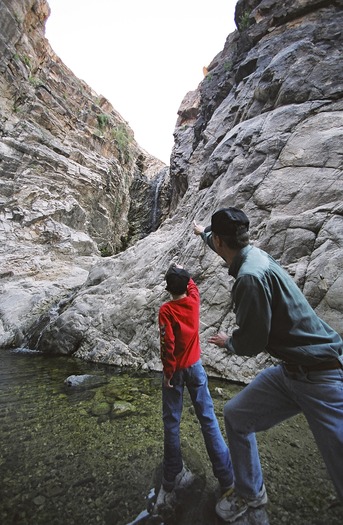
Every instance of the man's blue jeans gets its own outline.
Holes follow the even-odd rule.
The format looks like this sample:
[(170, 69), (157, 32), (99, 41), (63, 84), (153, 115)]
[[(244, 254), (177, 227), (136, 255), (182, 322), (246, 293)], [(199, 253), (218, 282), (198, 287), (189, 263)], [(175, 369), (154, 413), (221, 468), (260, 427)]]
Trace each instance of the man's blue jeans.
[(255, 433), (270, 428), (276, 424), (300, 412), (304, 413), (339, 497), (343, 500), (343, 369), (319, 371), (289, 373), (283, 366), (283, 364), (263, 371), (246, 387), (225, 405), (224, 410), (225, 425), (235, 474), (235, 483), (237, 492), (248, 499), (257, 495), (261, 488), (263, 480)]
[(182, 412), (184, 387), (186, 386), (188, 390), (198, 419), (200, 423), (207, 451), (212, 464), (213, 472), (223, 489), (230, 487), (233, 482), (233, 473), (229, 451), (221, 432), (214, 410), (213, 402), (208, 387), (208, 379), (205, 371), (200, 360), (188, 368), (176, 371), (171, 381), (173, 388), (162, 387), (164, 435), (164, 451), (163, 474), (166, 480), (173, 481), (183, 467), (180, 437), (180, 424)]

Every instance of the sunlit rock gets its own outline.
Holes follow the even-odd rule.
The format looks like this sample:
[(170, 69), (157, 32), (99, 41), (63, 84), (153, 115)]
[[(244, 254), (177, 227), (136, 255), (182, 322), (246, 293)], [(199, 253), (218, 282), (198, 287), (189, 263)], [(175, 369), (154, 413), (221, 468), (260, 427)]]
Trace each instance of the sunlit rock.
[[(89, 87), (78, 81), (49, 49), (42, 33), (47, 11), (42, 12), (29, 40), (22, 24), (16, 23), (4, 49), (0, 87), (2, 119), (1, 157), (2, 181), (1, 192), (2, 288), (0, 344), (12, 347), (26, 341), (37, 323), (64, 294), (65, 302), (56, 315), (42, 326), (34, 340), (38, 349), (122, 367), (133, 366), (139, 371), (161, 370), (157, 321), (159, 305), (170, 298), (165, 289), (164, 274), (171, 261), (177, 261), (191, 272), (201, 291), (201, 340), (203, 361), (210, 375), (246, 382), (271, 361), (264, 353), (254, 358), (231, 357), (206, 342), (216, 330), (231, 330), (236, 323), (229, 294), (233, 283), (220, 259), (192, 234), (192, 220), (208, 225), (213, 210), (232, 205), (243, 208), (250, 218), (252, 243), (271, 253), (288, 270), (321, 317), (343, 334), (343, 309), (341, 289), (343, 264), (343, 181), (342, 177), (343, 137), (341, 34), (343, 12), (338, 4), (312, 0), (265, 1), (238, 0), (235, 17), (237, 28), (208, 67), (206, 76), (192, 94), (181, 100), (169, 173), (161, 182), (163, 221), (157, 230), (142, 238), (140, 226), (152, 211), (145, 203), (130, 209), (132, 184), (139, 196), (147, 183), (134, 175), (148, 165), (128, 128), (130, 156), (109, 140), (109, 132), (125, 122), (101, 96), (98, 100)], [(37, 20), (28, 2), (19, 6), (21, 20)], [(31, 74), (44, 83), (32, 85)], [(128, 221), (136, 212), (143, 218), (136, 220)], [(6, 6), (5, 17), (11, 14)], [(109, 114), (109, 121), (100, 116)]]

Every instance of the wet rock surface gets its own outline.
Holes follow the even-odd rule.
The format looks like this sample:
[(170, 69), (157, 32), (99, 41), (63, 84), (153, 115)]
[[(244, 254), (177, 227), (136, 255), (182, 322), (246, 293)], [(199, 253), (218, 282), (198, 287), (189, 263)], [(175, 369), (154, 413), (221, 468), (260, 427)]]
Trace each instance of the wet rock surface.
[(90, 388), (98, 386), (102, 384), (106, 383), (106, 379), (103, 377), (97, 376), (90, 374), (83, 374), (81, 375), (72, 375), (65, 379), (64, 384), (69, 388)]

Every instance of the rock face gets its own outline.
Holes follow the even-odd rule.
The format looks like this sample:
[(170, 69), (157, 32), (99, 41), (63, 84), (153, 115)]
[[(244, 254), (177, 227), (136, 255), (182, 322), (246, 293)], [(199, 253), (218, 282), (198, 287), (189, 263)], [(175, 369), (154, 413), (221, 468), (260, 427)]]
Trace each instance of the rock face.
[[(18, 345), (36, 317), (68, 291), (84, 283), (90, 266), (102, 255), (114, 254), (151, 232), (159, 225), (162, 215), (168, 213), (168, 203), (162, 204), (156, 191), (157, 180), (160, 188), (168, 188), (169, 171), (162, 162), (143, 151), (135, 141), (133, 131), (105, 98), (96, 94), (82, 81), (75, 77), (53, 52), (44, 36), (45, 23), (50, 11), (46, 0), (0, 1), (0, 100), (1, 108), (0, 137), (0, 271), (2, 299), (0, 309), (0, 345)], [(145, 211), (140, 215), (135, 212), (132, 203)]]
[[(236, 7), (236, 31), (229, 36), (223, 49), (207, 68), (208, 73), (195, 92), (187, 94), (180, 107), (170, 168), (170, 191), (171, 213), (158, 230), (139, 240), (121, 253), (99, 260), (84, 278), (90, 257), (100, 245), (103, 231), (117, 247), (129, 214), (129, 207), (125, 199), (119, 202), (120, 228), (96, 213), (94, 206), (108, 201), (95, 186), (106, 180), (123, 186), (122, 172), (113, 170), (109, 179), (101, 179), (101, 173), (107, 174), (108, 141), (97, 147), (98, 137), (90, 144), (91, 133), (75, 133), (71, 116), (67, 135), (59, 129), (57, 114), (72, 112), (75, 94), (70, 85), (60, 85), (59, 93), (67, 93), (67, 102), (51, 100), (52, 116), (44, 114), (37, 92), (50, 96), (45, 88), (35, 86), (35, 95), (31, 113), (51, 123), (48, 137), (39, 135), (29, 117), (16, 123), (13, 114), (2, 134), (2, 147), (6, 151), (5, 159), (17, 159), (23, 174), (16, 191), (26, 193), (25, 201), (35, 202), (37, 186), (49, 175), (48, 191), (56, 194), (55, 202), (39, 194), (39, 207), (31, 204), (29, 217), (11, 205), (11, 219), (6, 221), (6, 242), (11, 246), (12, 239), (22, 239), (23, 259), (19, 266), (24, 275), (28, 252), (31, 260), (48, 268), (64, 238), (51, 239), (52, 233), (61, 235), (58, 220), (61, 201), (72, 220), (79, 224), (89, 221), (87, 228), (74, 227), (82, 235), (73, 245), (83, 243), (87, 264), (77, 284), (81, 287), (49, 313), (50, 323), (43, 319), (37, 330), (33, 329), (38, 316), (36, 311), (23, 319), (13, 298), (10, 304), (12, 319), (2, 311), (4, 342), (13, 345), (20, 331), (22, 340), (29, 337), (42, 351), (70, 354), (89, 360), (159, 370), (158, 306), (168, 298), (163, 277), (170, 262), (176, 260), (190, 270), (200, 289), (202, 300), (201, 316), (203, 360), (209, 373), (245, 382), (269, 360), (263, 353), (255, 358), (230, 357), (205, 342), (216, 329), (229, 330), (236, 320), (230, 306), (231, 281), (217, 256), (206, 248), (192, 232), (192, 220), (208, 225), (213, 210), (232, 205), (243, 208), (250, 218), (252, 242), (268, 251), (287, 268), (320, 316), (342, 334), (343, 236), (343, 190), (342, 167), (343, 141), (342, 1), (288, 0), (282, 3), (271, 0), (239, 0)], [(31, 286), (40, 297), (36, 303), (45, 315), (53, 293), (50, 273), (44, 286), (36, 275), (17, 284), (19, 290), (32, 298)], [(6, 203), (12, 198), (17, 172), (12, 161), (7, 160)], [(72, 201), (79, 187), (70, 173), (78, 170), (82, 172), (81, 207)], [(8, 80), (1, 90), (8, 109), (14, 100)], [(52, 53), (44, 58), (51, 72), (63, 67)], [(18, 276), (8, 264), (6, 281), (12, 290)], [(10, 71), (27, 67), (22, 60), (12, 58)], [(97, 120), (86, 108), (85, 129)], [(46, 220), (33, 216), (37, 208), (51, 213)], [(71, 253), (69, 248), (69, 274), (61, 277), (64, 286), (72, 272)], [(28, 168), (33, 165), (41, 176), (28, 178)], [(107, 224), (94, 232), (95, 217)], [(122, 162), (137, 164), (138, 155)], [(59, 262), (54, 268), (65, 270), (66, 265)], [(101, 107), (93, 106), (93, 113), (101, 113)], [(46, 234), (50, 244), (40, 242)], [(81, 157), (88, 159), (85, 167), (80, 161)], [(30, 147), (41, 153), (34, 156)], [(36, 227), (28, 229), (27, 220)], [(5, 286), (4, 299), (9, 301)]]

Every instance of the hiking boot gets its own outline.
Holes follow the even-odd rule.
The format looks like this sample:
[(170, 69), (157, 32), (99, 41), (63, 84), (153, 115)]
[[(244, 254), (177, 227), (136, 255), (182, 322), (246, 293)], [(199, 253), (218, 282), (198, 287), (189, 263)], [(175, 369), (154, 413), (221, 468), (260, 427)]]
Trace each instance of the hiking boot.
[(223, 521), (231, 523), (241, 516), (247, 511), (249, 507), (257, 508), (266, 504), (268, 500), (266, 489), (263, 483), (261, 491), (254, 499), (247, 499), (240, 496), (234, 491), (234, 488), (229, 489), (219, 500), (215, 509), (217, 514)]
[(161, 486), (155, 503), (153, 507), (153, 515), (157, 515), (161, 510), (162, 509), (167, 509), (174, 507), (176, 502), (176, 496), (174, 492), (170, 491), (166, 491), (163, 486)]

